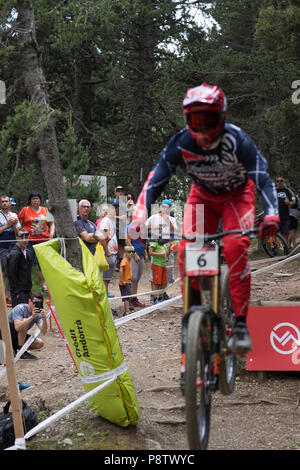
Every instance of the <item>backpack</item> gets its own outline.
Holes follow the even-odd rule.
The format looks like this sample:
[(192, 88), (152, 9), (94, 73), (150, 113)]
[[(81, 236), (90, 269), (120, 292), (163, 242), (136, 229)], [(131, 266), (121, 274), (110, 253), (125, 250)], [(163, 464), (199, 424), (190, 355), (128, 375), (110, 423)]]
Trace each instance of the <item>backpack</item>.
[[(14, 427), (12, 415), (12, 412), (9, 412), (10, 400), (3, 408), (3, 410), (0, 414), (0, 451), (14, 445), (15, 441)], [(24, 433), (27, 432), (38, 424), (37, 413), (30, 408), (25, 401), (21, 400), (22, 405)]]

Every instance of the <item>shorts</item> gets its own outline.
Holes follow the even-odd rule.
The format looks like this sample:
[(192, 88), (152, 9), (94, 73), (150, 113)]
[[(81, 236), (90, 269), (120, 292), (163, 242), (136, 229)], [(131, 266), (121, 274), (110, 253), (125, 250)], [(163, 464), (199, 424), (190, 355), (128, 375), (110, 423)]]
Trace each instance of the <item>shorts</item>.
[(112, 280), (113, 275), (115, 271), (115, 269), (117, 262), (117, 256), (113, 254), (111, 256), (107, 257), (106, 256), (106, 261), (107, 261), (109, 265), (109, 269), (108, 270), (103, 272), (102, 275), (102, 279), (105, 280), (109, 281)]
[(151, 267), (152, 268), (153, 282), (154, 285), (162, 285), (167, 284), (167, 271), (166, 267), (159, 266), (152, 264)]
[(132, 276), (132, 284), (136, 284), (140, 281), (143, 271), (144, 262), (144, 258), (142, 254), (140, 257), (140, 261), (138, 262), (135, 261), (134, 257), (131, 258)]
[(298, 225), (298, 221), (296, 217), (290, 216), (289, 225), (289, 229), (292, 230), (297, 230)]
[[(10, 329), (12, 342), (12, 346), (15, 353), (16, 353), (19, 348), (18, 337), (18, 333), (15, 328), (13, 322), (9, 322)], [(30, 337), (30, 335), (28, 334), (26, 334), (24, 345), (26, 342)]]
[[(119, 283), (120, 292), (122, 297), (125, 296), (130, 296), (132, 295), (131, 288), (131, 284), (126, 284), (120, 285)], [(127, 299), (122, 299), (123, 302), (128, 301), (129, 301), (129, 298), (125, 298)]]
[(288, 219), (281, 219), (280, 221), (279, 228), (279, 232), (283, 235), (288, 235), (289, 231), (289, 226), (290, 220)]

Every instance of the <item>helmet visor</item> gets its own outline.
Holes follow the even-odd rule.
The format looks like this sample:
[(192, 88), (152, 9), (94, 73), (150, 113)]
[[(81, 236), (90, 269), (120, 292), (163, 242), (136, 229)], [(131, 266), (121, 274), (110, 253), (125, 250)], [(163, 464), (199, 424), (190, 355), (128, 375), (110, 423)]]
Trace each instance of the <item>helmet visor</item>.
[(187, 113), (187, 123), (190, 128), (195, 132), (206, 132), (214, 130), (218, 125), (220, 121), (220, 113), (216, 111), (207, 111), (203, 112), (197, 111)]

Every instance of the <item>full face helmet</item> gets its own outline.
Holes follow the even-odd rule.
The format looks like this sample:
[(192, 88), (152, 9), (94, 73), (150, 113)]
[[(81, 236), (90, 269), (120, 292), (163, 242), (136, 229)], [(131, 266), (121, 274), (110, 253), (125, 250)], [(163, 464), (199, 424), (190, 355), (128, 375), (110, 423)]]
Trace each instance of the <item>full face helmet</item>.
[(216, 141), (223, 132), (227, 111), (227, 103), (226, 98), (222, 91), (218, 86), (210, 85), (203, 83), (202, 85), (188, 89), (183, 101), (183, 112), (185, 116), (187, 126), (190, 133), (196, 141), (198, 145), (205, 149), (209, 147), (212, 143)]

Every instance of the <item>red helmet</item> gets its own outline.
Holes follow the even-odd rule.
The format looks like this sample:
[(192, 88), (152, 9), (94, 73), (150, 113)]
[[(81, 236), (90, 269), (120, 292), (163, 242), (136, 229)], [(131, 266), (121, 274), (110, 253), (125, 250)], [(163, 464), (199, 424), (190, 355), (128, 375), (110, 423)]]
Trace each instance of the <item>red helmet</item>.
[(212, 143), (216, 141), (219, 136), (223, 133), (224, 124), (227, 112), (227, 103), (226, 98), (222, 91), (218, 86), (210, 85), (203, 83), (203, 84), (194, 88), (189, 88), (183, 101), (183, 111), (185, 116), (188, 129), (192, 136), (201, 147), (206, 148)]

